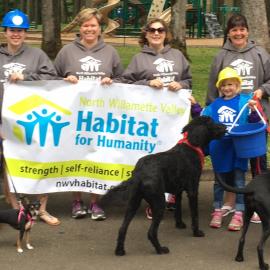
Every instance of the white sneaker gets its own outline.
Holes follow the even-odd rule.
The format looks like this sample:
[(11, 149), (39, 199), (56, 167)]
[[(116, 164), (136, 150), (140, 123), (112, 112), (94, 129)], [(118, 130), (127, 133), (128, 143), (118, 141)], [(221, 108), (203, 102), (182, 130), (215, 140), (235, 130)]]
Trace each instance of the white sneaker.
[(256, 212), (254, 212), (252, 217), (251, 218), (250, 222), (257, 224), (261, 223), (261, 222), (260, 218)]

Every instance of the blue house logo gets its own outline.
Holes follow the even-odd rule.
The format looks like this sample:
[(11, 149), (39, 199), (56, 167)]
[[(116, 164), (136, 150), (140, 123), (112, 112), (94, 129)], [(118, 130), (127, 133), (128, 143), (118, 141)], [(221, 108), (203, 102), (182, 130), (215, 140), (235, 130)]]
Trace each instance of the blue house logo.
[(39, 145), (43, 148), (46, 144), (47, 140), (47, 136), (49, 129), (52, 133), (52, 142), (55, 147), (59, 145), (62, 129), (70, 125), (70, 121), (63, 121), (61, 115), (71, 115), (70, 111), (44, 98), (37, 95), (32, 95), (21, 101), (16, 103), (9, 107), (9, 110), (16, 114), (21, 116), (19, 120), (16, 121), (17, 125), (14, 125), (13, 129), (13, 133), (21, 142), (25, 142), (29, 145), (33, 144), (32, 143), (33, 137), (34, 132), (38, 132), (39, 136)]

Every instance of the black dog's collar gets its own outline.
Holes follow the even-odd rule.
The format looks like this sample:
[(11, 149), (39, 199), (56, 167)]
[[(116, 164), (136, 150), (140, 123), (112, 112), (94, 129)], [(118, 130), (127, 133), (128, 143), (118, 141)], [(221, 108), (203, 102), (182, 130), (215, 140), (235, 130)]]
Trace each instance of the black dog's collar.
[(202, 169), (204, 165), (204, 157), (205, 157), (203, 152), (201, 148), (199, 147), (197, 147), (191, 144), (188, 140), (187, 135), (188, 137), (188, 132), (184, 132), (183, 135), (184, 136), (180, 141), (179, 139), (178, 144), (186, 143), (184, 144), (186, 144), (191, 148), (196, 151), (200, 159), (201, 165)]

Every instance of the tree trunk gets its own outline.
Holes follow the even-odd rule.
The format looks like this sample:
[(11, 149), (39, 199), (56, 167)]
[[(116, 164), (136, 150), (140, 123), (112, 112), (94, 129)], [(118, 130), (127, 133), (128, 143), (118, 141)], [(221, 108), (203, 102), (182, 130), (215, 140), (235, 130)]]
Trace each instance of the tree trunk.
[(270, 37), (270, 1), (269, 0), (265, 0), (266, 7), (266, 11), (268, 24), (268, 31)]
[(30, 21), (31, 23), (33, 20), (33, 6), (32, 1), (28, 0), (26, 2), (26, 15), (27, 13)]
[(61, 48), (60, 21), (60, 0), (42, 0), (42, 15), (43, 29), (42, 48), (47, 54), (51, 59), (54, 59), (56, 55)]
[(241, 1), (241, 10), (242, 14), (246, 16), (248, 22), (249, 28), (249, 32), (250, 38), (255, 40), (257, 44), (258, 44), (265, 48), (270, 52), (270, 42), (268, 29), (268, 25), (266, 11), (266, 6), (265, 1), (267, 0), (256, 0), (258, 1), (250, 0), (244, 0), (246, 1)]
[(182, 52), (188, 60), (189, 59), (186, 48), (186, 7), (187, 1), (185, 0), (172, 0), (171, 3), (171, 9), (172, 9), (171, 13), (172, 13), (170, 26), (170, 30), (172, 34), (172, 47), (176, 48), (182, 51)]
[(81, 9), (82, 5), (81, 1), (82, 2), (81, 0), (76, 0), (75, 2), (74, 0), (73, 13), (74, 11), (73, 15), (75, 15), (72, 17), (75, 17), (79, 12)]

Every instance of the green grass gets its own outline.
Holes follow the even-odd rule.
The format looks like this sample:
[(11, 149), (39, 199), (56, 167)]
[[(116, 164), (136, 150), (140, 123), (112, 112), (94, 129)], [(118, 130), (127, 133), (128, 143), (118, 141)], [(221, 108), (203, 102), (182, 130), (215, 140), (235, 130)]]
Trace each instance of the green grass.
[(192, 88), (194, 97), (198, 100), (199, 103), (203, 106), (205, 102), (205, 99), (208, 87), (208, 79), (210, 71), (211, 64), (213, 60), (219, 49), (220, 48), (196, 48), (192, 47), (188, 49), (188, 53), (190, 57), (191, 61), (190, 66), (191, 64), (192, 80)]
[[(204, 105), (207, 90), (209, 71), (210, 73), (210, 67), (214, 57), (218, 53), (219, 48), (209, 48), (190, 47), (188, 50), (188, 54), (191, 60), (191, 67), (193, 87), (193, 94), (200, 104)], [(117, 49), (123, 64), (126, 68), (129, 63), (131, 59), (134, 55), (140, 51), (140, 46), (128, 46), (124, 47), (120, 46), (115, 49)]]

